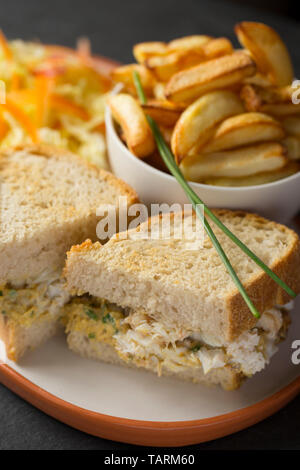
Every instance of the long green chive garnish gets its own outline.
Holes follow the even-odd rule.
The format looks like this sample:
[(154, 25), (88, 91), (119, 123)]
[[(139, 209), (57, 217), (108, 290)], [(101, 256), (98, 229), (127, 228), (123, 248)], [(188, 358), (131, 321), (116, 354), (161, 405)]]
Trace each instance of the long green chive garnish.
[[(156, 123), (150, 116), (146, 115), (148, 121), (153, 133), (158, 149), (163, 160), (171, 173), (183, 188), (188, 198), (191, 202), (196, 213), (201, 220), (212, 242), (244, 299), (254, 316), (258, 318), (260, 315), (249, 298), (243, 286), (220, 244), (215, 236), (213, 231), (207, 221), (197, 208), (197, 205), (203, 205), (204, 211), (223, 232), (233, 241), (259, 266), (282, 288), (292, 297), (296, 297), (296, 293), (283, 281), (259, 258), (240, 240), (232, 233), (204, 203), (188, 184), (179, 168), (171, 151), (165, 141)], [(141, 104), (146, 104), (146, 97), (140, 79), (138, 72), (134, 71), (133, 76), (134, 82), (137, 92)]]

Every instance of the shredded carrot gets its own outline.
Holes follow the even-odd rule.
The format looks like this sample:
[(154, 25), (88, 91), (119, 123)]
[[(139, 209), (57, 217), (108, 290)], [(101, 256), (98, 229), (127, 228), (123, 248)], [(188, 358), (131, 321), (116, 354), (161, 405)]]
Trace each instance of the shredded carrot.
[(6, 99), (6, 103), (1, 105), (0, 106), (2, 107), (14, 117), (28, 134), (33, 142), (37, 143), (39, 139), (38, 138), (37, 129), (28, 116), (23, 110), (8, 97)]
[(0, 45), (3, 51), (4, 55), (7, 60), (11, 60), (13, 57), (12, 51), (11, 50), (6, 39), (6, 38), (1, 29), (0, 30)]
[(81, 106), (60, 95), (56, 94), (51, 94), (50, 99), (49, 97), (50, 104), (52, 107), (64, 113), (72, 115), (77, 117), (85, 121), (89, 120), (90, 117), (88, 112)]
[(20, 75), (15, 72), (14, 72), (11, 79), (10, 90), (12, 91), (19, 90), (21, 84)]
[(34, 104), (36, 100), (36, 93), (34, 89), (19, 89), (8, 92), (7, 96), (17, 104), (22, 106), (23, 104), (24, 106)]
[(9, 129), (9, 125), (2, 117), (0, 113), (0, 140), (3, 139), (6, 135)]
[(53, 82), (52, 78), (42, 75), (36, 77), (35, 81), (36, 101), (36, 127), (40, 127), (44, 125), (46, 118), (49, 99), (50, 93), (53, 86)]

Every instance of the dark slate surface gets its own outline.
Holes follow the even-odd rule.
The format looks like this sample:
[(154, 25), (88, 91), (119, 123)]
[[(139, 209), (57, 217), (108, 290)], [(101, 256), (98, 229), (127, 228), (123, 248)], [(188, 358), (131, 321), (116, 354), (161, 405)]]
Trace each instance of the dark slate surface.
[[(147, 40), (166, 40), (188, 34), (202, 33), (228, 36), (234, 40), (233, 29), (235, 22), (242, 20), (254, 20), (263, 21), (275, 27), (283, 37), (292, 53), (296, 71), (299, 78), (300, 70), (299, 23), (290, 19), (281, 17), (237, 3), (207, 0), (185, 0), (181, 2), (170, 0), (111, 0), (107, 1), (95, 0), (53, 0), (49, 1), (29, 0), (2, 0), (0, 26), (9, 38), (21, 37), (27, 39), (37, 38), (44, 42), (59, 43), (70, 46), (74, 45), (77, 37), (85, 35), (91, 39), (94, 52), (102, 54), (124, 62), (132, 61), (131, 48), (135, 42)], [(136, 449), (134, 446), (107, 441), (83, 434), (47, 416), (22, 400), (0, 384), (0, 449), (81, 449), (126, 450), (128, 454)], [(234, 435), (215, 441), (191, 447), (186, 451), (197, 452), (204, 450), (229, 449), (233, 450), (248, 449), (300, 449), (300, 398), (298, 397), (285, 408), (265, 421)]]

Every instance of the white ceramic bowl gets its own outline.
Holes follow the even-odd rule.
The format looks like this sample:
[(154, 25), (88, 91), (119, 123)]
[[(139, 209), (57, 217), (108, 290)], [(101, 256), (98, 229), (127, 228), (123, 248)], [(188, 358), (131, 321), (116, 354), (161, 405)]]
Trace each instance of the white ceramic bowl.
[[(243, 187), (221, 187), (191, 182), (190, 184), (193, 189), (209, 207), (250, 210), (282, 223), (288, 223), (300, 210), (300, 172), (278, 181), (262, 185)], [(105, 118), (108, 151), (111, 168), (115, 175), (121, 178), (133, 187), (137, 192), (142, 202), (148, 205), (152, 203), (165, 203), (169, 204), (178, 203), (183, 204), (189, 202), (184, 192), (173, 176), (156, 169), (134, 156), (127, 148), (117, 135), (110, 111), (107, 106)]]

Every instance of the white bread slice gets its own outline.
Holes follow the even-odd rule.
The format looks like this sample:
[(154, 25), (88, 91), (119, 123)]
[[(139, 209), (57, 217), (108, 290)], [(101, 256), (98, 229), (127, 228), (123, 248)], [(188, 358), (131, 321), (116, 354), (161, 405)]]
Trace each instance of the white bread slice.
[[(254, 327), (256, 320), (249, 310), (211, 243), (206, 236), (203, 248), (190, 249), (185, 240), (171, 239), (139, 239), (139, 231), (147, 231), (151, 221), (152, 228), (159, 225), (161, 217), (156, 217), (143, 224), (137, 229), (130, 230), (125, 234), (117, 234), (103, 247), (98, 243), (93, 244), (89, 241), (73, 247), (67, 255), (65, 273), (68, 289), (73, 293), (81, 294), (87, 292), (92, 295), (106, 299), (123, 307), (142, 308), (158, 321), (170, 327), (184, 327), (193, 332), (201, 332), (222, 343), (229, 342), (236, 338), (244, 331)], [(300, 292), (300, 245), (298, 235), (286, 227), (253, 214), (238, 211), (216, 210), (218, 217), (296, 292)], [(219, 229), (212, 224), (218, 238), (258, 310), (262, 313), (276, 304), (283, 305), (290, 300), (289, 296), (251, 260)], [(196, 216), (188, 214), (190, 226), (194, 226)], [(171, 215), (173, 227), (178, 223), (178, 218)]]
[(11, 321), (5, 316), (0, 314), (0, 339), (5, 343), (7, 357), (12, 360), (17, 362), (28, 350), (32, 350), (38, 347), (45, 342), (51, 337), (56, 334), (60, 327), (60, 324), (57, 320), (57, 318), (49, 318), (34, 322), (29, 328)]
[(137, 201), (137, 195), (127, 184), (105, 171), (64, 150), (41, 146), (39, 147), (31, 146), (8, 151), (0, 155), (0, 285), (12, 281), (27, 281), (38, 276), (45, 270), (56, 270), (64, 265), (65, 253), (73, 244), (84, 240), (88, 237), (96, 241), (96, 225), (99, 220), (96, 215), (96, 208), (102, 204), (118, 204), (118, 196), (127, 196), (129, 205)]
[[(89, 238), (96, 240), (96, 226), (99, 219), (96, 215), (96, 209), (102, 204), (113, 204), (118, 206), (118, 196), (126, 196), (129, 205), (137, 201), (137, 195), (129, 186), (109, 173), (64, 150), (43, 146), (26, 146), (0, 153), (0, 286), (9, 283), (31, 283), (48, 273), (60, 271), (64, 264), (66, 251), (74, 244)], [(18, 324), (7, 316), (0, 315), (0, 338), (4, 340), (10, 359), (18, 360), (26, 350), (37, 346), (56, 331), (58, 320), (54, 318), (34, 323), (29, 327)]]
[[(174, 376), (178, 379), (204, 384), (208, 386), (220, 384), (224, 390), (235, 390), (240, 386), (244, 378), (242, 374), (237, 371), (230, 365), (227, 365), (223, 368), (213, 369), (204, 375), (202, 367), (196, 368), (188, 367), (184, 370), (179, 372), (175, 372), (162, 366), (161, 375), (166, 376)], [(77, 331), (71, 331), (67, 337), (68, 347), (74, 352), (84, 357), (118, 365), (135, 368), (137, 367), (135, 364), (126, 362), (121, 359), (115, 350), (114, 347), (106, 343), (90, 340), (83, 332)], [(152, 366), (149, 363), (147, 370), (157, 373), (157, 364)]]

